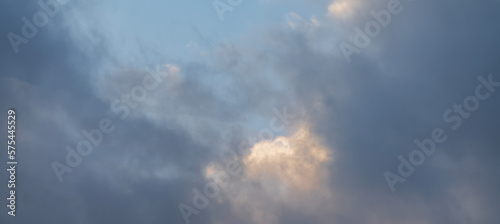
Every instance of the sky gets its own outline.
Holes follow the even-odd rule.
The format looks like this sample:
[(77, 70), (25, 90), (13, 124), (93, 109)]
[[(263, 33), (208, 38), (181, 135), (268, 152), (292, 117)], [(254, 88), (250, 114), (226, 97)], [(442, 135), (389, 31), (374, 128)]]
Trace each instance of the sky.
[[(390, 223), (496, 224), (500, 218), (500, 151), (500, 117), (500, 41), (500, 1), (494, 0), (277, 0), (149, 1), (9, 0), (0, 2), (0, 109), (4, 117), (0, 119), (3, 150), (1, 154), (0, 193), (3, 198), (0, 223), (98, 224), (102, 223), (257, 224), (319, 224)], [(13, 118), (15, 122), (14, 150), (9, 145)], [(14, 176), (10, 163), (17, 161)], [(15, 177), (15, 188), (8, 182)], [(8, 156), (15, 151), (15, 160)]]

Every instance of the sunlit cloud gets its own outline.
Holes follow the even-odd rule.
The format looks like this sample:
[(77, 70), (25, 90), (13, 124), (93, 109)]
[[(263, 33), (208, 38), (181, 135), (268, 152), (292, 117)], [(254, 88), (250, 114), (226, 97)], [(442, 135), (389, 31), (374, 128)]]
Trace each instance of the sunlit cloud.
[(243, 161), (246, 171), (246, 178), (252, 181), (256, 181), (268, 186), (275, 185), (288, 192), (306, 192), (319, 189), (321, 180), (325, 175), (325, 170), (322, 169), (322, 164), (330, 159), (329, 151), (319, 143), (317, 138), (313, 134), (309, 132), (308, 127), (305, 125), (289, 137), (279, 137), (271, 141), (263, 141), (254, 145), (251, 152)]
[(328, 16), (333, 18), (337, 18), (346, 19), (352, 16), (353, 15), (355, 10), (359, 4), (358, 0), (334, 0), (328, 7)]
[[(242, 159), (243, 175), (232, 180), (230, 187), (225, 190), (225, 198), (229, 201), (234, 212), (244, 219), (250, 219), (254, 223), (278, 223), (277, 215), (282, 208), (296, 209), (305, 212), (313, 212), (320, 208), (325, 201), (331, 200), (331, 194), (328, 186), (329, 172), (326, 166), (334, 159), (331, 151), (321, 143), (320, 138), (310, 131), (309, 126), (305, 124), (298, 128), (288, 136), (279, 136), (272, 140), (263, 140), (253, 145), (251, 152)], [(206, 169), (205, 174), (213, 173), (214, 165), (209, 165)]]

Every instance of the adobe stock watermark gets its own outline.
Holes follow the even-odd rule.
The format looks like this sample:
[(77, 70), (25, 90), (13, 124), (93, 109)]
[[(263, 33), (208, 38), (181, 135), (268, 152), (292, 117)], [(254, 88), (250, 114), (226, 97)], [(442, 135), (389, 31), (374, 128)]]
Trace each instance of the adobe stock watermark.
[[(76, 150), (71, 146), (67, 145), (65, 148), (67, 152), (65, 158), (64, 162), (53, 161), (51, 165), (56, 176), (61, 183), (63, 180), (63, 175), (66, 173), (70, 173), (82, 163), (83, 159), (91, 154), (94, 148), (99, 146), (103, 141), (105, 134), (111, 134), (115, 129), (112, 118), (104, 117), (98, 123), (98, 127), (89, 131), (85, 129), (81, 130), (82, 138), (76, 145)], [(145, 101), (149, 92), (155, 90), (163, 81), (161, 73), (165, 71), (160, 70), (160, 66), (156, 66), (156, 71), (152, 71), (148, 68), (145, 69), (149, 72), (143, 78), (141, 83), (130, 90), (129, 94), (122, 94), (121, 99), (116, 99), (111, 102), (110, 107), (111, 111), (117, 115), (119, 115), (119, 120), (125, 120), (130, 114), (130, 109), (136, 109), (140, 102)], [(177, 72), (178, 68), (174, 66), (167, 65), (168, 72)]]
[(8, 40), (9, 40), (14, 52), (17, 54), (19, 51), (19, 46), (22, 44), (28, 44), (29, 40), (35, 37), (38, 33), (38, 28), (41, 28), (45, 26), (49, 23), (49, 19), (57, 15), (63, 6), (67, 4), (70, 0), (38, 0), (38, 6), (42, 9), (34, 13), (31, 19), (29, 19), (23, 16), (20, 20), (24, 23), (21, 28), (21, 32), (22, 36), (17, 34), (13, 32), (9, 32), (7, 35)]
[[(376, 38), (384, 28), (391, 24), (393, 15), (397, 15), (401, 13), (404, 8), (401, 4), (400, 0), (389, 0), (387, 4), (387, 10), (383, 9), (378, 12), (371, 10), (370, 13), (374, 20), (368, 21), (365, 25), (363, 30), (357, 26), (353, 29), (355, 33), (352, 39), (352, 44), (342, 42), (339, 46), (342, 52), (344, 57), (349, 64), (351, 61), (351, 57), (354, 53), (359, 54), (361, 53), (361, 49), (365, 48), (370, 45), (372, 38)], [(406, 0), (409, 1), (414, 1), (412, 0)]]
[[(190, 224), (190, 217), (193, 215), (199, 215), (201, 210), (205, 209), (209, 204), (211, 199), (216, 198), (220, 193), (221, 189), (225, 188), (230, 184), (231, 176), (236, 176), (242, 173), (241, 165), (238, 159), (235, 159), (226, 161), (225, 170), (220, 170), (210, 177), (211, 180), (204, 185), (203, 192), (196, 187), (192, 189), (193, 194), (192, 207), (182, 202), (178, 206), (179, 210), (186, 224)], [(273, 107), (273, 111), (276, 116), (270, 119), (268, 128), (262, 128), (256, 137), (252, 136), (248, 136), (248, 141), (245, 140), (240, 143), (237, 150), (241, 155), (245, 155), (250, 152), (250, 147), (258, 141), (269, 140), (274, 139), (276, 133), (283, 131), (286, 125), (290, 124), (290, 119), (294, 119), (296, 115), (287, 113), (286, 107), (285, 106), (281, 112)], [(282, 121), (280, 126), (277, 121)]]
[(224, 15), (227, 11), (232, 12), (236, 6), (240, 5), (243, 1), (244, 0), (226, 0), (226, 2), (224, 2), (221, 0), (214, 0), (213, 3), (214, 8), (220, 20), (223, 21), (224, 21), (225, 18)]
[[(383, 174), (389, 188), (393, 192), (396, 190), (395, 185), (398, 183), (402, 183), (415, 172), (415, 168), (421, 165), (425, 162), (425, 158), (433, 155), (438, 144), (442, 144), (448, 140), (448, 136), (443, 128), (437, 127), (430, 132), (430, 137), (422, 140), (416, 138), (414, 142), (418, 149), (411, 151), (408, 157), (398, 156), (399, 164), (397, 167), (397, 175), (395, 172), (385, 171)], [(455, 103), (453, 107), (443, 112), (443, 121), (450, 124), (451, 130), (454, 131), (458, 129), (462, 126), (463, 120), (468, 118), (480, 107), (480, 102), (488, 99), (492, 93), (494, 93), (496, 87), (500, 87), (500, 82), (494, 82), (492, 79), (492, 74), (489, 74), (486, 80), (483, 76), (478, 76), (479, 83), (476, 87), (473, 94), (464, 98), (463, 102), (459, 104)]]

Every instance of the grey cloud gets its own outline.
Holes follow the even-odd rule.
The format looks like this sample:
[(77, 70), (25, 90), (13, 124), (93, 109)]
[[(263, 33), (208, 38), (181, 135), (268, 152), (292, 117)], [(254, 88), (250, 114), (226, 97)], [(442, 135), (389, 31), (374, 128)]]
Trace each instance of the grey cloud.
[[(272, 116), (272, 108), (287, 105), (307, 121), (313, 134), (324, 140), (324, 145), (332, 153), (333, 161), (327, 166), (328, 180), (322, 185), (334, 196), (332, 200), (313, 200), (313, 212), (289, 202), (301, 197), (290, 193), (288, 200), (272, 201), (261, 187), (262, 181), (244, 182), (245, 176), (236, 177), (231, 187), (198, 216), (193, 216), (192, 223), (215, 223), (219, 221), (253, 223), (252, 219), (237, 208), (264, 203), (276, 223), (495, 223), (498, 219), (498, 151), (498, 92), (493, 93), (457, 131), (452, 131), (442, 118), (443, 112), (473, 93), (479, 75), (486, 76), (493, 72), (493, 80), (500, 80), (497, 21), (498, 1), (403, 1), (405, 9), (362, 52), (347, 63), (336, 46), (351, 36), (354, 26), (361, 26), (369, 20), (369, 9), (382, 9), (387, 1), (376, 1), (360, 8), (355, 19), (342, 22), (318, 16), (319, 27), (313, 28), (307, 15), (299, 28), (273, 27), (239, 42), (209, 45), (211, 59), (201, 62), (175, 61), (180, 70), (178, 83), (164, 82), (123, 122), (109, 110), (110, 101), (131, 88), (147, 73), (143, 70), (124, 66), (119, 62), (106, 64), (101, 61), (113, 61), (113, 49), (107, 49), (104, 38), (100, 50), (82, 51), (66, 32), (75, 32), (74, 27), (58, 26), (62, 16), (58, 17), (16, 56), (7, 50), (2, 53), (7, 59), (2, 62), (2, 108), (13, 106), (20, 112), (19, 134), (21, 167), (20, 174), (19, 217), (13, 223), (41, 222), (62, 223), (138, 223), (183, 223), (177, 204), (192, 201), (191, 188), (205, 185), (204, 171), (210, 163), (221, 163), (234, 156), (238, 144), (256, 131), (242, 125), (255, 119), (258, 127), (268, 125), (258, 119), (267, 119)], [(49, 164), (55, 160), (64, 161), (64, 146), (77, 144), (80, 130), (94, 128), (102, 117), (110, 117), (116, 126), (116, 131), (104, 137), (104, 142), (72, 173), (67, 175), (64, 184), (59, 184)], [(399, 155), (407, 156), (415, 147), (413, 139), (428, 138), (434, 127), (446, 128), (449, 138), (421, 167), (392, 193), (382, 175), (384, 171), (397, 169)], [(6, 2), (7, 13), (1, 17), (10, 19), (33, 13)], [(116, 72), (96, 83), (92, 71), (100, 70), (101, 66), (117, 66)], [(2, 24), (2, 32), (19, 29), (19, 20)], [(254, 197), (245, 203), (232, 197), (238, 190)], [(11, 223), (12, 219), (1, 213), (0, 220)], [(326, 8), (331, 1), (316, 1)], [(445, 168), (435, 165), (447, 160)], [(4, 40), (2, 49), (11, 49)], [(331, 51), (324, 50), (324, 46), (333, 47)], [(7, 179), (3, 171), (0, 179)], [(31, 7), (32, 2), (22, 2)]]

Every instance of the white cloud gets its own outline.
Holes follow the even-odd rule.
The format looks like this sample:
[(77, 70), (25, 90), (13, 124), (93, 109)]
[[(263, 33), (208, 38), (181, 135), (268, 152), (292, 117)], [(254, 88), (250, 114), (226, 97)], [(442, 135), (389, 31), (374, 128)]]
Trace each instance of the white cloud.
[(347, 19), (351, 17), (354, 13), (356, 9), (359, 5), (359, 1), (357, 0), (334, 0), (328, 7), (328, 11), (327, 15), (330, 17), (334, 18)]

